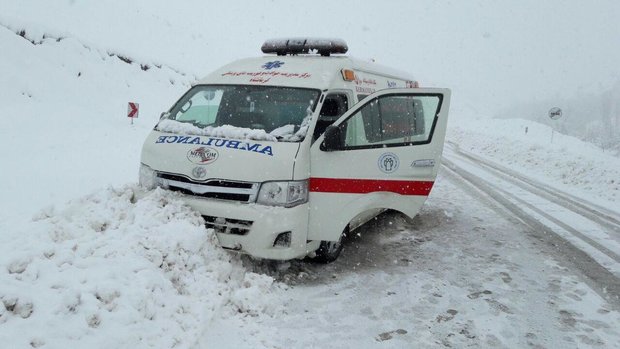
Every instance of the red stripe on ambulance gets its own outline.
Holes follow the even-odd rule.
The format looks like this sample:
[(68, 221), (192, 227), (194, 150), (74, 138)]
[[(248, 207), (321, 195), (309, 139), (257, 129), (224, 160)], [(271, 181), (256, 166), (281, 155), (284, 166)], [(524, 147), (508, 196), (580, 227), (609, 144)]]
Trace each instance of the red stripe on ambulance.
[(375, 192), (391, 192), (403, 195), (413, 195), (428, 196), (433, 186), (434, 181), (413, 181), (391, 180), (354, 179), (330, 178), (310, 178), (310, 192), (337, 193), (342, 193), (363, 194)]

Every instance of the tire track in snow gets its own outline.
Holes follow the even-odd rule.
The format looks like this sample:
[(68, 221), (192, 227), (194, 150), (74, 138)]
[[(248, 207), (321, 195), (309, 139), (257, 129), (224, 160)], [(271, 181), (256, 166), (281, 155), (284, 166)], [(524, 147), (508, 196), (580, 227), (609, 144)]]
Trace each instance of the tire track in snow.
[[(532, 211), (574, 235), (587, 243), (610, 258), (620, 266), (620, 254), (606, 247), (602, 244), (550, 214), (528, 201), (513, 193), (497, 185), (490, 184), (497, 191), (503, 194), (503, 196), (512, 198), (515, 201), (528, 208)], [(575, 209), (571, 203), (565, 203), (561, 200), (557, 200), (552, 196), (546, 194), (541, 196), (548, 200), (592, 221), (610, 230), (616, 231), (620, 232), (620, 226), (611, 224), (595, 215), (591, 209), (590, 214), (584, 215), (582, 209)], [(495, 175), (516, 185), (520, 188), (539, 196), (540, 192), (536, 186), (534, 190), (515, 179), (511, 175), (501, 172), (496, 168), (488, 166), (486, 163), (481, 164), (475, 163), (476, 165), (491, 169)], [(475, 161), (470, 157), (466, 157)]]
[[(499, 178), (521, 190), (525, 191), (526, 195), (520, 194), (515, 191), (506, 190), (507, 186), (495, 186), (495, 188), (514, 200), (527, 207), (540, 216), (582, 240), (604, 254), (616, 264), (615, 273), (620, 277), (620, 254), (616, 251), (620, 251), (620, 222), (613, 216), (617, 214), (575, 197), (568, 199), (569, 194), (565, 194), (558, 190), (547, 189), (543, 184), (529, 179), (511, 170), (458, 149), (458, 145), (451, 144), (451, 149), (457, 155), (464, 157), (467, 163), (481, 169), (486, 173), (491, 175), (493, 179)], [(566, 217), (580, 221), (583, 232), (563, 222)], [(584, 201), (588, 204), (582, 204), (576, 200)], [(546, 211), (555, 212), (552, 216)], [(599, 209), (608, 212), (602, 214)], [(547, 210), (539, 208), (546, 206)], [(583, 223), (587, 223), (585, 227)]]
[[(516, 196), (500, 189), (496, 186), (457, 165), (444, 157), (442, 163), (449, 173), (462, 179), (487, 195), (506, 209), (526, 225), (532, 228), (530, 232), (532, 236), (561, 251), (560, 258), (573, 266), (582, 273), (588, 285), (617, 309), (620, 309), (620, 279), (602, 265), (592, 256), (582, 249), (576, 246), (575, 241), (571, 242), (547, 224), (543, 223), (539, 218), (522, 207), (523, 203), (516, 200), (519, 204), (508, 198), (515, 200)], [(617, 258), (611, 258), (598, 249), (596, 250), (605, 255), (618, 265), (617, 255), (611, 251)], [(531, 211), (531, 204), (527, 208)], [(593, 248), (597, 248), (589, 244)]]
[(599, 205), (592, 203), (582, 204), (585, 200), (549, 187), (542, 183), (522, 175), (505, 167), (482, 158), (474, 154), (461, 150), (459, 146), (452, 142), (447, 142), (450, 149), (460, 156), (467, 158), (489, 169), (493, 170), (496, 174), (509, 181), (529, 191), (532, 191), (541, 196), (551, 201), (585, 217), (619, 234), (620, 234), (620, 217), (617, 213)]

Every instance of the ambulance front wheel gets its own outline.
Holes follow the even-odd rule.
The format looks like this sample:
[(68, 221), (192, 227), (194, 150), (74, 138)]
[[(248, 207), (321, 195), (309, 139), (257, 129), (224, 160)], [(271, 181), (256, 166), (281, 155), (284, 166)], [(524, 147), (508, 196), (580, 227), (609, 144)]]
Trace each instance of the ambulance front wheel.
[(335, 261), (339, 256), (343, 248), (343, 240), (349, 231), (347, 226), (344, 230), (340, 237), (338, 241), (321, 241), (320, 245), (316, 252), (316, 257), (315, 255), (314, 261), (321, 263), (329, 263)]

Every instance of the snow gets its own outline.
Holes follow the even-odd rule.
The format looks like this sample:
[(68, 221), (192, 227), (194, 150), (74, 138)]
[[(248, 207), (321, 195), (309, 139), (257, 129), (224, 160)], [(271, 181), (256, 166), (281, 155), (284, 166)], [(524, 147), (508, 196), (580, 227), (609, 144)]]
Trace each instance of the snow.
[[(25, 218), (44, 206), (77, 197), (98, 188), (135, 181), (141, 143), (156, 122), (159, 112), (167, 109), (189, 85), (191, 79), (165, 67), (153, 67), (145, 71), (135, 64), (127, 64), (115, 57), (111, 57), (94, 46), (85, 46), (73, 37), (58, 41), (49, 38), (39, 45), (34, 45), (0, 25), (0, 39), (9, 54), (4, 54), (0, 66), (0, 116), (2, 120), (0, 158), (4, 159), (0, 175), (0, 191), (3, 197), (12, 199), (0, 201), (0, 221)], [(139, 117), (132, 127), (126, 114), (129, 101), (142, 102)]]
[(158, 131), (194, 135), (200, 135), (224, 138), (243, 139), (277, 141), (276, 135), (272, 135), (261, 129), (254, 129), (237, 127), (229, 125), (217, 126), (218, 127), (207, 126), (203, 128), (198, 127), (191, 124), (165, 119), (160, 121), (157, 127)]
[(471, 118), (465, 123), (460, 123), (449, 128), (448, 140), (457, 144), (463, 149), (470, 151), (532, 177), (587, 200), (620, 212), (620, 159), (592, 144), (554, 131), (549, 127), (529, 120), (517, 119), (482, 119)]
[[(401, 1), (393, 7), (361, 7), (349, 2), (319, 2), (314, 7), (279, 1), (233, 2), (215, 6), (194, 0), (172, 9), (167, 1), (131, 2), (26, 1), (0, 3), (0, 160), (0, 346), (10, 348), (145, 348), (149, 347), (204, 348), (362, 347), (367, 348), (437, 347), (615, 347), (619, 341), (620, 313), (572, 264), (574, 256), (562, 254), (560, 248), (543, 242), (541, 234), (507, 213), (496, 203), (443, 168), (426, 206), (412, 222), (396, 214), (387, 214), (351, 236), (339, 261), (325, 266), (302, 261), (271, 263), (229, 253), (216, 246), (213, 231), (204, 228), (202, 219), (173, 194), (162, 190), (143, 193), (136, 185), (141, 144), (160, 116), (197, 78), (236, 58), (256, 55), (264, 38), (307, 35), (345, 38), (352, 53), (415, 74), (424, 86), (446, 86), (454, 89), (448, 140), (466, 150), (563, 191), (618, 212), (619, 159), (606, 151), (555, 131), (535, 121), (476, 118), (517, 99), (579, 95), (580, 89), (614, 85), (620, 53), (614, 44), (618, 3), (561, 5), (529, 1), (518, 7), (486, 2), (412, 5)], [(284, 128), (265, 135), (226, 127), (213, 132), (216, 137), (267, 137), (291, 135), (295, 128)], [(129, 101), (140, 103), (140, 115), (131, 126), (125, 112)], [(398, 23), (417, 23), (399, 31)], [(415, 48), (403, 48), (415, 36)], [(430, 27), (442, 26), (443, 31), (428, 32)], [(166, 122), (163, 127), (182, 127)]]
[(34, 221), (2, 237), (1, 243), (5, 252), (0, 257), (0, 264), (8, 267), (2, 273), (0, 297), (4, 305), (0, 320), (0, 343), (11, 343), (10, 347), (26, 347), (31, 343), (55, 348), (70, 347), (134, 347), (128, 343), (140, 343), (140, 347), (189, 347), (199, 336), (203, 325), (214, 318), (245, 317), (272, 317), (281, 315), (285, 305), (275, 296), (287, 288), (270, 277), (246, 271), (239, 257), (227, 253), (217, 246), (213, 231), (207, 231), (200, 216), (188, 208), (175, 195), (159, 190), (140, 195), (136, 187), (127, 187), (103, 190), (70, 202), (64, 208), (53, 208), (40, 212)]
[(295, 125), (285, 125), (275, 129), (268, 133), (262, 129), (253, 129), (226, 125), (214, 127), (212, 126), (207, 126), (203, 128), (191, 124), (168, 119), (161, 120), (157, 125), (157, 129), (162, 132), (167, 132), (179, 134), (196, 135), (245, 140), (261, 140), (275, 142), (281, 141), (288, 142), (296, 142), (301, 140), (306, 136), (310, 122), (310, 115), (303, 120), (299, 129), (295, 131)]

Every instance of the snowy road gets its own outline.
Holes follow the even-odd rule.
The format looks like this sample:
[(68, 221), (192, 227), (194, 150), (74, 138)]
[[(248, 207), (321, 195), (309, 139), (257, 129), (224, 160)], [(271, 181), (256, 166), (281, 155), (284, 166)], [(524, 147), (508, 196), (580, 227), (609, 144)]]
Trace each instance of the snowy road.
[[(491, 163), (477, 160), (451, 146), (445, 153), (446, 165), (423, 211), (410, 223), (394, 212), (384, 215), (349, 239), (341, 259), (327, 266), (296, 262), (289, 264), (245, 263), (256, 271), (265, 272), (290, 285), (285, 314), (265, 321), (262, 325), (277, 329), (276, 339), (261, 343), (268, 347), (322, 347), (328, 344), (334, 347), (506, 347), (568, 348), (581, 347), (615, 347), (620, 340), (618, 304), (617, 249), (613, 243), (617, 227), (613, 213), (581, 202)], [(236, 345), (243, 346), (246, 340), (241, 337)], [(599, 259), (605, 261), (605, 267), (598, 264)], [(569, 215), (580, 214), (581, 220)]]
[(586, 276), (592, 286), (617, 306), (620, 302), (620, 216), (616, 213), (528, 178), (516, 172), (472, 154), (463, 151), (453, 143), (448, 143), (444, 158), (444, 166), (454, 172), (497, 201), (513, 214), (536, 231), (539, 239), (557, 247), (559, 255), (569, 261)]

